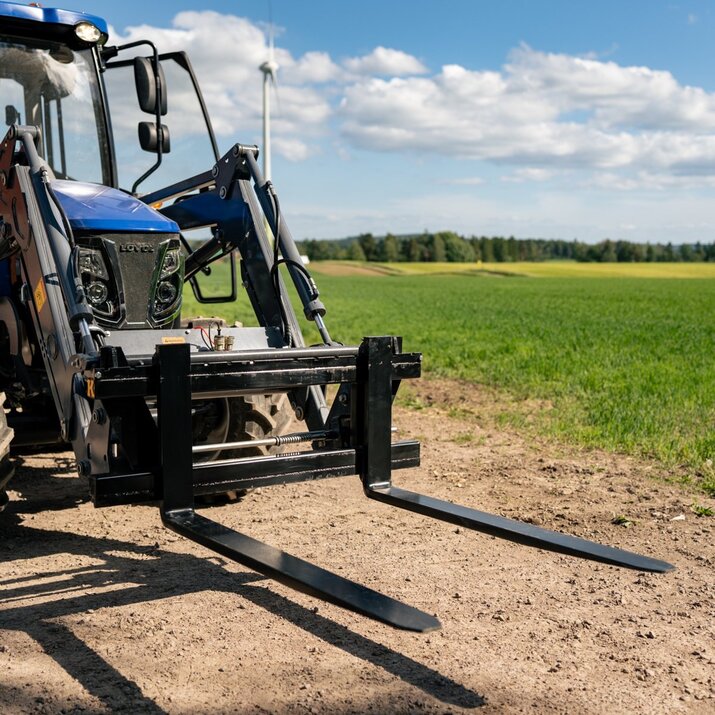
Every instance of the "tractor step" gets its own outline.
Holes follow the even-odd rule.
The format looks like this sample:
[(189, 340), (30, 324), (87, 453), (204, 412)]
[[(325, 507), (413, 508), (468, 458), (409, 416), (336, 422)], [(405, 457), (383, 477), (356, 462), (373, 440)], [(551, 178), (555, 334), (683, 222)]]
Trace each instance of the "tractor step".
[(296, 557), (276, 548), (203, 517), (190, 508), (171, 512), (162, 511), (162, 519), (165, 525), (173, 531), (249, 568), (297, 590), (401, 629), (422, 632), (429, 632), (440, 628), (440, 623), (435, 617)]
[(613, 565), (644, 571), (665, 573), (674, 569), (672, 565), (663, 561), (558, 532), (545, 529), (523, 522), (469, 508), (395, 487), (369, 487), (364, 491), (368, 497), (391, 505), (521, 544)]

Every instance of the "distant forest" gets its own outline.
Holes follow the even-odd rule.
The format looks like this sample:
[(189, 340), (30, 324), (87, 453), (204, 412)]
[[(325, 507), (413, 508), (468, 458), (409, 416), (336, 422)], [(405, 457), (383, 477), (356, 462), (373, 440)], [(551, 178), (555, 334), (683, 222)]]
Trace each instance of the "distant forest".
[(322, 240), (308, 239), (298, 242), (300, 252), (312, 260), (350, 260), (388, 262), (501, 262), (563, 260), (573, 260), (581, 262), (692, 262), (715, 261), (715, 243), (673, 244), (643, 244), (607, 239), (595, 244), (555, 239), (517, 239), (513, 237), (462, 236), (450, 231), (403, 236), (387, 235), (379, 238), (368, 233), (352, 238), (337, 240)]

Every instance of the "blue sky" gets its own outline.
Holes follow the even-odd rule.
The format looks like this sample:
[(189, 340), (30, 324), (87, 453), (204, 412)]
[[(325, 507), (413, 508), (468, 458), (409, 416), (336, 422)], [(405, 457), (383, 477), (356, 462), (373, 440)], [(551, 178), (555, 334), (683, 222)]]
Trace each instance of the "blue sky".
[[(370, 230), (377, 234), (452, 229), (462, 233), (597, 240), (607, 237), (641, 241), (714, 241), (715, 231), (715, 5), (701, 0), (686, 2), (561, 2), (437, 0), (273, 1), (280, 104), (275, 117), (273, 177), (295, 237), (340, 237)], [(268, 17), (268, 1), (87, 2), (72, 7), (103, 16), (115, 30), (115, 41), (148, 37), (165, 50), (186, 49), (192, 58), (224, 149), (236, 141), (260, 143), (260, 63), (267, 53), (263, 30)]]

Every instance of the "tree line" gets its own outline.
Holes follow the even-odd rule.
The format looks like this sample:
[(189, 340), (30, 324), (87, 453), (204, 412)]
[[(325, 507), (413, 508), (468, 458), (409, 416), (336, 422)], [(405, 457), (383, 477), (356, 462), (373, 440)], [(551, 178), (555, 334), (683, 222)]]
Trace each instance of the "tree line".
[(351, 239), (325, 240), (308, 239), (298, 242), (300, 252), (312, 260), (345, 260), (391, 262), (502, 262), (560, 260), (573, 260), (583, 262), (692, 262), (715, 261), (715, 243), (675, 244), (644, 244), (607, 239), (595, 244), (557, 239), (518, 239), (514, 237), (461, 236), (451, 230), (433, 233), (425, 232), (417, 235), (397, 236), (389, 233), (381, 238), (367, 232)]

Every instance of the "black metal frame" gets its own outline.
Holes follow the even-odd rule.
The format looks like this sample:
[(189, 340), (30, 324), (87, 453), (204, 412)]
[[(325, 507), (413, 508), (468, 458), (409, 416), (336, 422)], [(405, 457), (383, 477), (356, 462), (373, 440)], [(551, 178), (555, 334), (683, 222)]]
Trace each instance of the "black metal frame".
[[(178, 380), (193, 398), (207, 399), (213, 395), (265, 394), (333, 384), (352, 386), (358, 394), (365, 389), (365, 376), (370, 373), (367, 349), (340, 346), (242, 351), (229, 354), (218, 352), (191, 352), (188, 344), (175, 345), (158, 345), (154, 358), (126, 359), (120, 349), (105, 347), (96, 358), (85, 361), (81, 371), (83, 390), (91, 393), (94, 417), (87, 434), (90, 456), (88, 469), (93, 500), (97, 506), (161, 500), (165, 492), (165, 482), (171, 478), (162, 458), (163, 433), (174, 444), (191, 444), (191, 425), (176, 406), (166, 407), (168, 396), (162, 397), (162, 384), (177, 368), (160, 357), (181, 350), (188, 354), (186, 370)], [(272, 484), (368, 473), (377, 456), (388, 458), (388, 470), (419, 466), (419, 443), (411, 440), (389, 444), (391, 423), (389, 410), (385, 411), (376, 399), (371, 410), (358, 417), (376, 434), (374, 441), (387, 435), (389, 449), (380, 455), (367, 441), (355, 436), (349, 396), (345, 401), (337, 400), (318, 447), (298, 454), (243, 458), (191, 463), (191, 480), (194, 495), (218, 493)], [(384, 371), (389, 378), (387, 400), (392, 401), (394, 383), (420, 375), (421, 355), (391, 351)], [(147, 399), (158, 399), (158, 433), (152, 435), (148, 422), (124, 427), (122, 449), (112, 450), (112, 433), (119, 435), (121, 421), (127, 422), (127, 404), (137, 405), (139, 415)], [(131, 453), (129, 444), (138, 441), (138, 431), (144, 433), (147, 444), (156, 441), (157, 449)], [(392, 338), (365, 338), (364, 347), (387, 340), (393, 345)], [(175, 419), (165, 434), (163, 426)]]
[[(424, 632), (440, 627), (436, 618), (211, 521), (193, 510), (195, 496), (255, 486), (350, 475), (360, 477), (367, 498), (527, 545), (635, 569), (660, 572), (671, 570), (671, 564), (393, 487), (392, 470), (419, 465), (419, 442), (391, 442), (392, 403), (402, 380), (420, 375), (421, 355), (402, 352), (401, 339), (390, 336), (366, 337), (357, 348), (333, 344), (323, 321), (325, 311), (313, 281), (296, 259), (297, 249), (280, 214), (274, 188), (259, 175), (255, 148), (236, 145), (211, 171), (144, 198), (148, 203), (180, 195), (183, 200), (163, 210), (184, 228), (212, 214), (218, 230), (203, 254), (209, 262), (217, 247), (240, 251), (244, 282), (262, 328), (283, 335), (283, 346), (221, 352), (195, 351), (187, 341), (177, 345), (174, 332), (155, 330), (157, 346), (152, 355), (124, 350), (117, 343), (96, 349), (88, 339), (91, 317), (73, 292), (77, 285), (68, 251), (62, 251), (64, 222), (47, 191), (47, 169), (38, 158), (28, 167), (9, 167), (8, 144), (22, 137), (28, 156), (33, 154), (32, 129), (16, 128), (0, 147), (0, 166), (13, 189), (0, 193), (5, 206), (25, 201), (28, 213), (14, 219), (13, 229), (22, 248), (23, 267), (31, 286), (43, 279), (51, 311), (35, 300), (32, 309), (59, 415), (73, 443), (80, 473), (88, 477), (96, 506), (158, 501), (164, 525), (180, 534), (290, 586), (400, 628)], [(288, 393), (297, 404), (303, 395), (309, 435), (320, 434), (308, 451), (289, 455), (193, 462), (191, 399), (259, 393)], [(306, 317), (316, 322), (325, 344), (306, 348), (282, 282), (275, 279), (279, 252), (295, 284)], [(326, 405), (323, 389), (330, 384), (340, 386), (331, 408)], [(272, 247), (263, 227), (266, 215), (279, 245)], [(61, 346), (53, 357), (47, 347), (51, 333)], [(147, 404), (156, 399), (157, 417), (154, 421)], [(27, 214), (35, 227), (31, 242)]]

